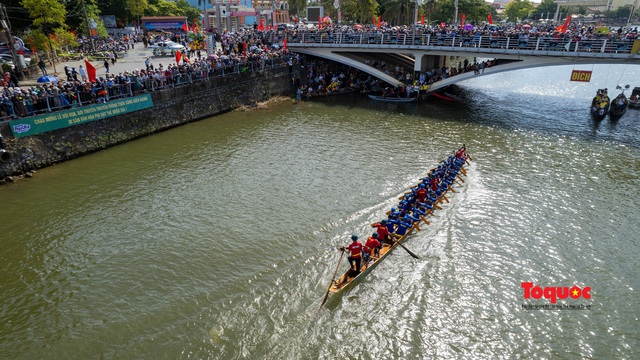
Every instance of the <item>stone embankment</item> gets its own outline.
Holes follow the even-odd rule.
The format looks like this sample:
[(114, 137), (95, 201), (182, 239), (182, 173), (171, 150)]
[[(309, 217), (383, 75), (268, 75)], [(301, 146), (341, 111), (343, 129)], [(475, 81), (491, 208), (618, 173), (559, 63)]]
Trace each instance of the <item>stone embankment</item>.
[(207, 81), (194, 83), (189, 85), (151, 92), (154, 107), (23, 138), (14, 138), (7, 121), (0, 122), (0, 131), (6, 152), (0, 159), (0, 183), (6, 183), (25, 176), (32, 176), (35, 170), (39, 169), (138, 138), (146, 136), (184, 124), (244, 107), (256, 107), (260, 103), (279, 95), (291, 95), (291, 75), (287, 67), (265, 71), (214, 78)]

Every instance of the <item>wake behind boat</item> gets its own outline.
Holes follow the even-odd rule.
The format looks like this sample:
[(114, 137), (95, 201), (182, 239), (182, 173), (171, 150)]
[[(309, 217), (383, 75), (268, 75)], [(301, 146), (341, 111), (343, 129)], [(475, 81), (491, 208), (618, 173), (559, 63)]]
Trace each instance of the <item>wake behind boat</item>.
[[(446, 196), (447, 191), (456, 192), (451, 187), (460, 180), (464, 182), (460, 175), (466, 176), (464, 165), (470, 157), (463, 146), (439, 165), (429, 171), (426, 177), (399, 198), (400, 202), (396, 208), (391, 208), (386, 219), (371, 225), (378, 230), (371, 235), (364, 246), (358, 241), (358, 235), (352, 235), (352, 243), (346, 248), (341, 248), (341, 256), (332, 279), (321, 306), (325, 304), (330, 293), (340, 294), (352, 287), (365, 277), (385, 258), (397, 247), (402, 246), (413, 258), (420, 258), (401, 244), (414, 230), (420, 231), (419, 222), (430, 225), (424, 216), (433, 215), (433, 210), (442, 210), (438, 204), (449, 201)], [(346, 251), (350, 253), (349, 260), (349, 269), (336, 281), (335, 277)]]
[(416, 98), (409, 98), (390, 96), (386, 96), (370, 95), (369, 93), (368, 97), (373, 100), (380, 101), (390, 102), (403, 103), (407, 103), (412, 102), (416, 100)]

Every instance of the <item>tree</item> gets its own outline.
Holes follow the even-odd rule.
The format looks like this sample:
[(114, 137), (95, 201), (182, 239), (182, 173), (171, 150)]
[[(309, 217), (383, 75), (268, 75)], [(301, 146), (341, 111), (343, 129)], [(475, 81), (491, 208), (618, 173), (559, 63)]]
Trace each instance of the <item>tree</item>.
[(381, 8), (380, 14), (383, 20), (393, 25), (402, 25), (409, 24), (413, 23), (413, 14), (415, 7), (415, 2), (408, 0), (382, 0), (380, 4)]
[(542, 0), (535, 10), (535, 14), (541, 18), (543, 18), (543, 17), (547, 19), (553, 18), (554, 15), (557, 8), (557, 4), (552, 0)]
[[(146, 15), (155, 16), (184, 16), (183, 11), (177, 7), (176, 3), (163, 0), (159, 0), (155, 1), (153, 0), (149, 0), (149, 5), (145, 13)], [(135, 0), (126, 0), (129, 1), (137, 1)]]
[(198, 8), (192, 6), (185, 0), (178, 0), (176, 3), (177, 7), (183, 11), (183, 14), (187, 17), (187, 21), (190, 25), (191, 24), (195, 22), (199, 23), (200, 21), (200, 14)]
[(504, 12), (510, 22), (516, 22), (520, 20), (528, 18), (530, 13), (532, 13), (534, 9), (533, 5), (530, 1), (526, 0), (515, 0), (507, 5)]
[(126, 0), (126, 8), (129, 10), (130, 16), (127, 16), (125, 19), (129, 21), (129, 22), (133, 20), (138, 21), (139, 18), (143, 16), (145, 12), (149, 7), (149, 3), (145, 0)]
[(65, 19), (67, 12), (64, 6), (56, 0), (22, 0), (21, 5), (28, 10), (30, 16), (33, 20), (33, 26), (50, 31), (47, 33), (52, 33), (54, 28), (65, 26)]
[[(305, 0), (292, 0), (288, 1), (291, 12), (291, 14), (293, 14), (297, 16), (300, 16), (306, 8), (307, 1)], [(201, 1), (203, 0), (198, 0)]]

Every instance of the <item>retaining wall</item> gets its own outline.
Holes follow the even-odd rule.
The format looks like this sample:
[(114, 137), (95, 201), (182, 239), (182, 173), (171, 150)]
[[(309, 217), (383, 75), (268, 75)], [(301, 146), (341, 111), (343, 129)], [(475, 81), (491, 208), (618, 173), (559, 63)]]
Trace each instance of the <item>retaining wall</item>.
[(13, 137), (8, 121), (0, 122), (0, 131), (5, 149), (11, 156), (4, 156), (5, 161), (0, 163), (0, 183), (11, 181), (32, 171), (161, 131), (190, 122), (230, 111), (243, 106), (250, 106), (278, 95), (291, 95), (291, 75), (286, 67), (259, 72), (240, 74), (216, 78), (179, 87), (151, 92), (154, 107), (150, 108), (23, 138)]

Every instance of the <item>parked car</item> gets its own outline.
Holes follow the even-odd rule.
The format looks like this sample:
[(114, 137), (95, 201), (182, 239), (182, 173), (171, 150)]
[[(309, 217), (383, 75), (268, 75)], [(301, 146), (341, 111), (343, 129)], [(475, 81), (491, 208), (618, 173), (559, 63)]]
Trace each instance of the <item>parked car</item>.
[(182, 51), (185, 50), (185, 46), (179, 44), (172, 41), (163, 41), (149, 46), (148, 48), (152, 49), (155, 51), (157, 49), (161, 51), (169, 52), (173, 50), (178, 50)]
[[(13, 57), (9, 54), (0, 54), (0, 64), (9, 64), (13, 69), (15, 66), (15, 65), (13, 61)], [(29, 66), (31, 62), (31, 58), (25, 57), (24, 59), (26, 66)]]

